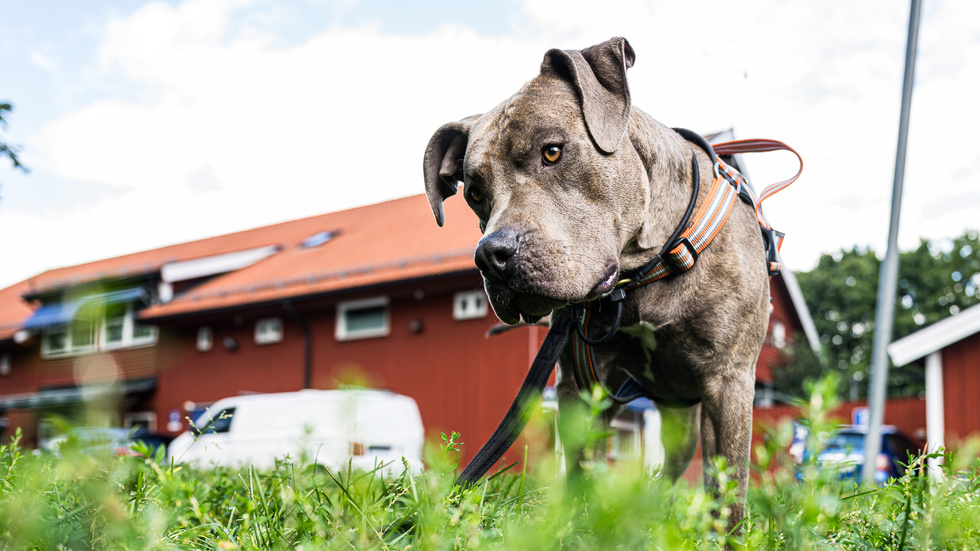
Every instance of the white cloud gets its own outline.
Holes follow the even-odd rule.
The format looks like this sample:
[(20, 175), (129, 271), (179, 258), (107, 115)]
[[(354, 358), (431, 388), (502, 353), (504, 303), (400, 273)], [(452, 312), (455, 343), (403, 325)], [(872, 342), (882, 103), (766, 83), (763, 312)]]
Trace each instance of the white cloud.
[(50, 73), (54, 73), (58, 70), (57, 65), (48, 55), (39, 50), (32, 50), (29, 55), (29, 61), (34, 65)]
[[(772, 224), (789, 234), (783, 254), (791, 268), (808, 269), (819, 253), (858, 243), (884, 247), (894, 160), (907, 6), (889, 2), (655, 2), (525, 2), (511, 35), (485, 35), (462, 23), (449, 24), (423, 35), (398, 35), (371, 28), (327, 27), (301, 43), (278, 41), (272, 26), (255, 27), (245, 15), (269, 5), (245, 0), (188, 0), (178, 6), (155, 2), (107, 25), (96, 65), (106, 79), (120, 79), (134, 86), (125, 96), (107, 96), (55, 117), (27, 142), (37, 171), (73, 181), (94, 182), (120, 190), (97, 205), (48, 216), (11, 212), (0, 218), (0, 235), (27, 228), (36, 236), (31, 247), (0, 243), (0, 257), (18, 259), (23, 271), (0, 286), (52, 266), (74, 263), (421, 192), (421, 154), (430, 134), (440, 124), (491, 108), (536, 74), (543, 53), (550, 47), (579, 48), (619, 34), (629, 38), (638, 55), (630, 80), (635, 104), (666, 123), (707, 132), (733, 126), (740, 137), (769, 137), (785, 141), (803, 153), (807, 166), (801, 181), (766, 204)], [(972, 98), (980, 76), (980, 36), (959, 10), (978, 11), (970, 0), (940, 3), (925, 15), (908, 172), (903, 245), (914, 244), (918, 237), (954, 236), (980, 217), (975, 154), (968, 137), (980, 123)], [(758, 188), (795, 172), (791, 157), (775, 154), (749, 157), (749, 170)]]

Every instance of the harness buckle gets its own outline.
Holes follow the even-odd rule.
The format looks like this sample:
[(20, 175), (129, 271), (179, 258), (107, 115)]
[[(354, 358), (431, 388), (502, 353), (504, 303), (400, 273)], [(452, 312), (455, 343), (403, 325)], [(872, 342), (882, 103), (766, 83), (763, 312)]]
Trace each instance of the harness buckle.
[[(689, 241), (688, 237), (681, 237), (676, 242), (677, 245), (683, 245), (689, 252), (692, 258), (692, 266), (699, 258), (699, 253), (693, 244)], [(665, 261), (665, 266), (670, 270), (672, 274), (678, 274), (690, 269), (676, 263), (673, 255), (666, 255)]]

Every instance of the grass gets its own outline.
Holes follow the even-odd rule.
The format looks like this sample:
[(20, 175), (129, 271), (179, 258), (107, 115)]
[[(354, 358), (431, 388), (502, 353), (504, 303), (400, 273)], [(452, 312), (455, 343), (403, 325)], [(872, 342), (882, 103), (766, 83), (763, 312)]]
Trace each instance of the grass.
[[(801, 482), (785, 451), (793, 434), (789, 425), (767, 429), (767, 443), (753, 451), (757, 468), (748, 495), (748, 516), (738, 536), (725, 533), (725, 515), (733, 497), (724, 490), (718, 497), (682, 484), (673, 485), (623, 466), (592, 475), (573, 488), (557, 475), (554, 463), (544, 458), (502, 473), (466, 493), (453, 488), (459, 435), (451, 435), (427, 457), (428, 470), (422, 475), (384, 476), (380, 471), (330, 470), (286, 457), (269, 470), (215, 468), (208, 471), (139, 457), (91, 457), (66, 449), (61, 458), (24, 451), (16, 437), (0, 448), (0, 549), (380, 549), (403, 550), (496, 549), (858, 549), (980, 549), (980, 471), (974, 445), (946, 458), (942, 482), (911, 474), (879, 488), (854, 486), (829, 470), (806, 464)], [(834, 425), (825, 413), (832, 404), (832, 383), (816, 384), (805, 410), (815, 439)], [(723, 463), (715, 462), (725, 489), (733, 487)], [(919, 474), (924, 466), (917, 458), (908, 471)]]

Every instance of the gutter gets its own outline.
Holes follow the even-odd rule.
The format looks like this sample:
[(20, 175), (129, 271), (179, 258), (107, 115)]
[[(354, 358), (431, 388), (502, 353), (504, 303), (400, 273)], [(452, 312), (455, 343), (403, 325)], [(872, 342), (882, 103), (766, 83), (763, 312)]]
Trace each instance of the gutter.
[(312, 387), (312, 362), (313, 340), (312, 331), (308, 323), (296, 311), (293, 306), (292, 301), (287, 299), (282, 303), (284, 311), (298, 324), (303, 332), (304, 336), (303, 369), (303, 389), (308, 389)]

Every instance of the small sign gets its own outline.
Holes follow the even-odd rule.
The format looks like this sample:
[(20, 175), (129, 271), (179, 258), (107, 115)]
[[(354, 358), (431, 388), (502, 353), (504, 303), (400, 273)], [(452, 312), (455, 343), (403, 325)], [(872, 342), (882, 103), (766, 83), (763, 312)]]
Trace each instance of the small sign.
[(860, 426), (869, 426), (869, 412), (868, 407), (859, 407), (852, 410), (852, 424)]
[(183, 427), (180, 418), (180, 413), (177, 409), (173, 409), (169, 412), (167, 426), (167, 430), (171, 432), (176, 432), (180, 431)]

